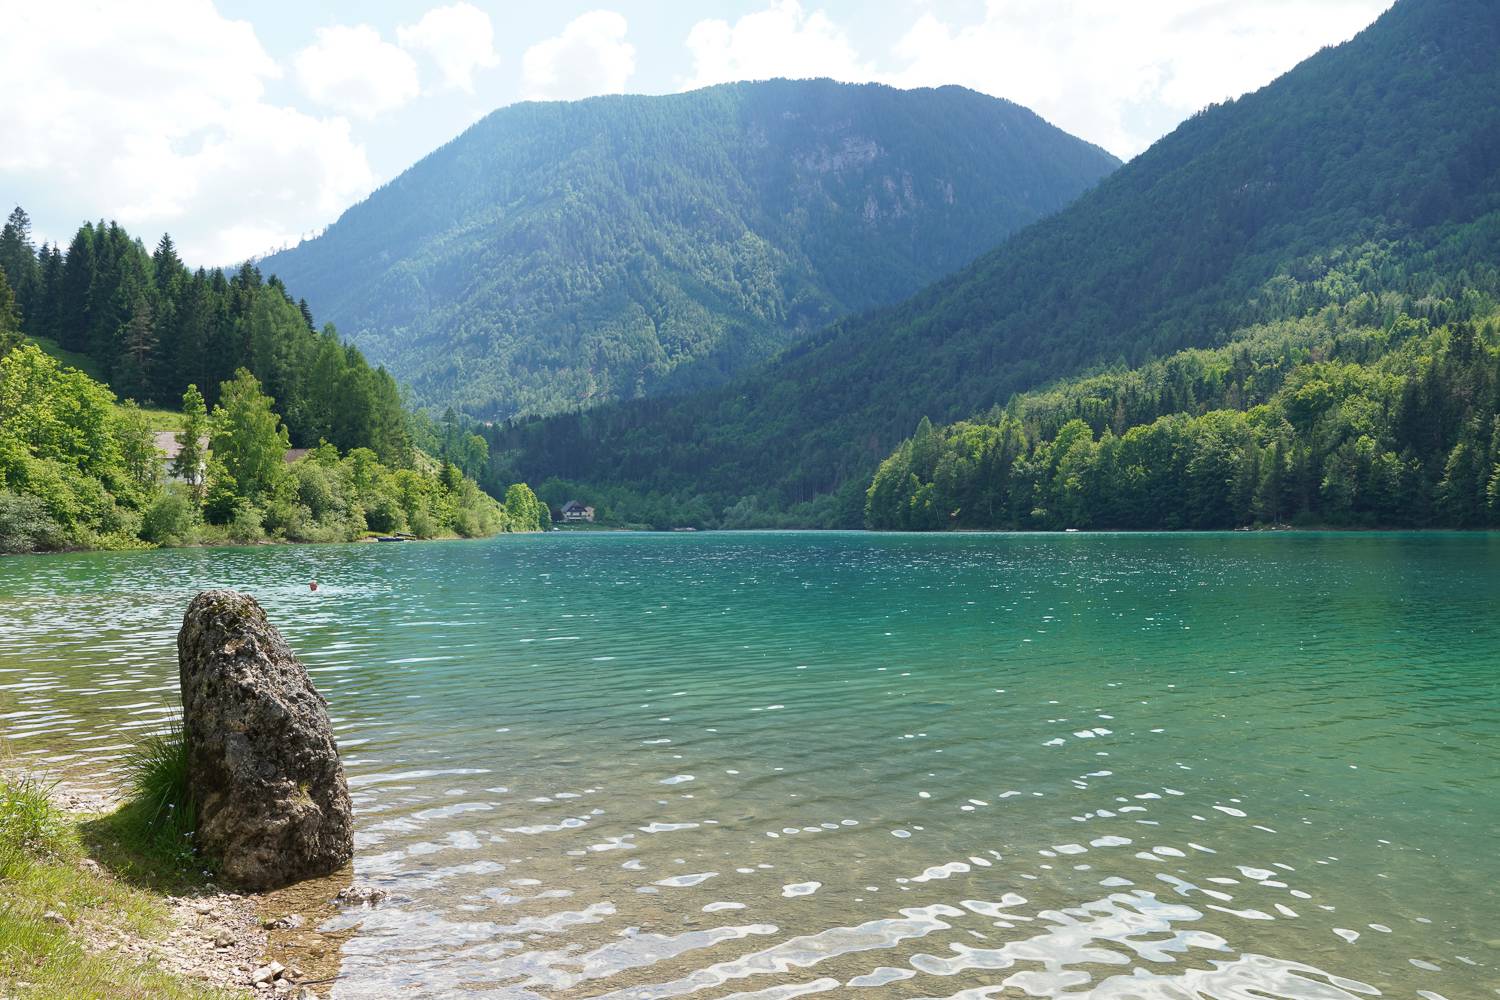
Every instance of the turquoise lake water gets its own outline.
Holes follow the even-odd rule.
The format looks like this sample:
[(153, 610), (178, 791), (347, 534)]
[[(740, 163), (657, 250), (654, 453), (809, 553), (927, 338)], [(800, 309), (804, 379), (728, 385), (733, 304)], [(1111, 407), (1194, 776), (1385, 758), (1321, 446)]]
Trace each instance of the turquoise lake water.
[(356, 804), (358, 875), (391, 889), (390, 901), (337, 919), (354, 928), (334, 996), (595, 997), (1089, 997), (1113, 1000), (1412, 998), (1458, 1000), (1500, 996), (1500, 534), (894, 535), (847, 534), (554, 534), (476, 542), (88, 554), (0, 560), (0, 729), (8, 754), (86, 781), (108, 781), (128, 734), (158, 725), (176, 691), (175, 632), (190, 595), (212, 585), (255, 593), (304, 659), (331, 705)]

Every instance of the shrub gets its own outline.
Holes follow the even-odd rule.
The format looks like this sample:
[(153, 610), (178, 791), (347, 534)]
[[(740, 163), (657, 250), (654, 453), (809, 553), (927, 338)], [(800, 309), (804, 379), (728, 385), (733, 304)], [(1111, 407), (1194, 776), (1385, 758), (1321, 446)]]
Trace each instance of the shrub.
[(262, 500), (262, 505), (256, 509), (260, 512), (262, 530), (267, 535), (296, 538), (298, 529), (309, 520), (308, 511), (289, 496), (273, 496)]
[(197, 521), (197, 513), (186, 488), (174, 484), (161, 492), (146, 510), (142, 518), (141, 536), (148, 541), (161, 545), (177, 544), (184, 540), (191, 532)]
[(211, 456), (208, 461), (206, 474), (207, 486), (204, 503), (204, 516), (209, 523), (226, 525), (232, 522), (241, 503), (239, 486), (232, 475), (224, 468), (223, 464)]
[(30, 552), (61, 547), (65, 542), (64, 530), (48, 513), (45, 503), (38, 497), (28, 493), (19, 493), (8, 490), (0, 490), (0, 552)]
[(476, 511), (465, 509), (459, 511), (455, 518), (454, 527), (457, 533), (466, 538), (472, 538), (481, 537), (486, 534), (482, 519)]
[(389, 533), (408, 530), (409, 524), (406, 514), (398, 497), (387, 493), (381, 493), (371, 498), (365, 507), (365, 519), (369, 530), (384, 533)]
[(436, 519), (425, 509), (420, 509), (410, 518), (411, 532), (421, 538), (433, 538), (439, 533), (440, 527)]
[(310, 512), (313, 518), (321, 523), (347, 519), (349, 515), (349, 495), (351, 491), (347, 483), (332, 469), (313, 461), (302, 461), (292, 468), (298, 501)]
[(233, 515), (228, 523), (229, 535), (235, 542), (246, 544), (262, 540), (265, 537), (261, 512), (252, 504), (247, 501), (241, 501), (236, 505)]

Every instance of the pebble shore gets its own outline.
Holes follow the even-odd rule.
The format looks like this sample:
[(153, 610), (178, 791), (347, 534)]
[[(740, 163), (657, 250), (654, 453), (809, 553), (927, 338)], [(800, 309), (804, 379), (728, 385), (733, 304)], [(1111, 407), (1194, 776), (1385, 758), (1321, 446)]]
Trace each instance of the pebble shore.
[[(316, 979), (292, 961), (285, 962), (268, 957), (273, 950), (292, 951), (286, 944), (276, 945), (277, 932), (300, 931), (304, 940), (310, 931), (306, 917), (296, 912), (270, 915), (276, 909), (276, 894), (244, 894), (222, 890), (210, 883), (191, 895), (162, 897), (169, 912), (171, 930), (159, 939), (142, 939), (118, 928), (50, 911), (46, 917), (68, 925), (89, 952), (120, 954), (151, 962), (172, 974), (245, 996), (280, 997), (313, 1000), (328, 994), (332, 976)], [(118, 796), (105, 791), (58, 784), (51, 791), (52, 802), (61, 810), (73, 816), (95, 816), (111, 813), (121, 804)], [(345, 886), (340, 902), (366, 903), (370, 897), (351, 887)], [(112, 878), (108, 870), (90, 857), (79, 864), (99, 877)], [(314, 953), (325, 966), (327, 949), (337, 956), (337, 941), (330, 941), (331, 949), (315, 948)]]

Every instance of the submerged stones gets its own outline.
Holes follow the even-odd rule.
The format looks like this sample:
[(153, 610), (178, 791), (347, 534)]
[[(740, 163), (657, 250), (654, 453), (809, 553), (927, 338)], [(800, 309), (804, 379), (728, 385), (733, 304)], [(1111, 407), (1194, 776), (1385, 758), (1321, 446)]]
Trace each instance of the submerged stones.
[(190, 604), (177, 640), (190, 785), (198, 806), (196, 837), (200, 851), (217, 862), (224, 877), (250, 889), (265, 890), (332, 873), (347, 863), (353, 854), (351, 802), (324, 700), (315, 690), (304, 667), (252, 597), (230, 590), (201, 592)]
[(337, 894), (333, 901), (337, 905), (346, 907), (367, 906), (372, 906), (386, 899), (388, 894), (386, 890), (375, 886), (359, 884), (346, 887)]

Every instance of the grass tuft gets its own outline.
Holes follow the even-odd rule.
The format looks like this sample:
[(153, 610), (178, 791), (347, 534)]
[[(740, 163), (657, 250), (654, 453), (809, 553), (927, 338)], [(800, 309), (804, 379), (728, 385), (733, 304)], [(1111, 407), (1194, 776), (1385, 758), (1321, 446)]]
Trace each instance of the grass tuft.
[(83, 834), (101, 821), (85, 821), (62, 812), (50, 800), (51, 785), (29, 777), (0, 777), (0, 941), (0, 996), (17, 1000), (105, 1000), (116, 997), (148, 997), (172, 1000), (228, 1000), (229, 994), (170, 975), (147, 955), (87, 947), (84, 938), (89, 934), (132, 936), (148, 946), (169, 930), (166, 907), (161, 895), (84, 863), (88, 855)]
[(25, 865), (60, 853), (65, 823), (50, 801), (51, 785), (30, 776), (0, 782), (0, 881), (7, 881), (12, 872)]
[(165, 730), (144, 737), (126, 752), (125, 765), (132, 798), (141, 804), (147, 819), (154, 825), (168, 824), (179, 830), (192, 830), (195, 818), (195, 809), (189, 786), (187, 747), (181, 720), (173, 717)]
[(196, 802), (190, 787), (187, 746), (181, 719), (174, 716), (163, 731), (143, 737), (126, 753), (125, 768), (130, 791), (129, 800), (120, 812), (120, 831), (143, 854), (152, 855), (185, 871), (197, 866), (192, 837), (196, 826)]

